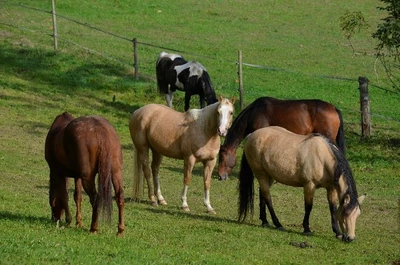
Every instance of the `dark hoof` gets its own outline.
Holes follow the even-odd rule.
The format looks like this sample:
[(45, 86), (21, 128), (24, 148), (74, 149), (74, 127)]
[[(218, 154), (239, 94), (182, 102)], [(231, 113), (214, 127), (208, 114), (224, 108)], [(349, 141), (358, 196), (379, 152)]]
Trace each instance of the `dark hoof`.
[(269, 223), (263, 223), (260, 225), (264, 228), (270, 228), (271, 227)]
[(304, 236), (313, 236), (313, 233), (310, 231), (306, 231), (302, 233)]
[(286, 231), (284, 227), (282, 225), (281, 227), (277, 227), (276, 230), (281, 231)]

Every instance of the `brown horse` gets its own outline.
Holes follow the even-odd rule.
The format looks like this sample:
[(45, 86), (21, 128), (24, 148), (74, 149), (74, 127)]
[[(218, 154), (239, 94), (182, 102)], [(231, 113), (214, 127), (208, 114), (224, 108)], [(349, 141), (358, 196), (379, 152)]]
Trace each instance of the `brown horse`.
[[(56, 117), (48, 133), (45, 144), (45, 157), (50, 170), (50, 188), (49, 201), (52, 212), (52, 220), (57, 221), (57, 227), (64, 211), (65, 211), (67, 225), (71, 222), (71, 215), (68, 204), (67, 177), (75, 178), (75, 186), (74, 199), (77, 207), (76, 222), (78, 227), (82, 226), (81, 208), (82, 194), (82, 186), (89, 196), (92, 207), (92, 219), (90, 231), (96, 233), (98, 229), (98, 220), (99, 210), (107, 214), (107, 219), (111, 220), (112, 197), (111, 182), (114, 186), (115, 196), (119, 211), (118, 236), (122, 236), (125, 228), (124, 221), (124, 201), (122, 171), (123, 162), (121, 148), (118, 136), (114, 128), (106, 119), (96, 116), (85, 116), (74, 119), (71, 114), (66, 112)], [(98, 194), (95, 185), (95, 177), (98, 173)]]
[[(204, 182), (204, 202), (208, 212), (213, 213), (215, 212), (210, 203), (209, 192), (212, 172), (215, 165), (220, 145), (220, 136), (225, 136), (231, 124), (234, 110), (233, 101), (220, 97), (219, 102), (209, 105), (202, 109), (191, 109), (184, 113), (178, 112), (166, 106), (157, 104), (149, 104), (135, 111), (132, 115), (129, 126), (132, 140), (134, 145), (135, 165), (134, 183), (135, 187), (134, 194), (135, 199), (139, 199), (140, 184), (142, 179), (141, 174), (142, 169), (147, 182), (149, 199), (155, 207), (158, 203), (163, 204), (167, 204), (161, 192), (158, 173), (163, 156), (177, 159), (184, 160), (184, 186), (182, 194), (182, 209), (189, 212), (189, 207), (187, 203), (187, 193), (194, 165), (198, 162), (202, 162), (204, 170), (203, 174)], [(154, 185), (154, 192), (153, 190), (150, 178), (149, 155), (149, 149), (151, 149), (153, 157), (151, 167)]]
[[(304, 234), (310, 234), (309, 219), (313, 204), (313, 199), (316, 189), (320, 187), (326, 188), (331, 216), (332, 229), (336, 236), (347, 242), (354, 240), (355, 234), (356, 219), (360, 214), (360, 204), (365, 196), (358, 198), (356, 187), (349, 165), (342, 152), (326, 137), (316, 134), (306, 136), (295, 134), (281, 127), (272, 126), (257, 130), (248, 136), (244, 149), (239, 177), (239, 220), (245, 220), (248, 211), (253, 211), (254, 183), (254, 174), (258, 181), (261, 191), (261, 195), (265, 200), (274, 224), (279, 229), (283, 229), (273, 209), (270, 192), (270, 188), (275, 181), (287, 185), (297, 187), (303, 187), (305, 211), (303, 222)], [(339, 231), (338, 220), (341, 228)], [(340, 202), (337, 210), (337, 202)]]
[(271, 126), (279, 126), (298, 134), (306, 135), (312, 133), (318, 133), (323, 135), (337, 144), (341, 150), (345, 153), (345, 142), (342, 117), (340, 110), (331, 104), (320, 100), (281, 100), (270, 97), (262, 97), (257, 99), (244, 109), (233, 122), (232, 126), (225, 138), (224, 142), (220, 149), (219, 156), (218, 176), (220, 180), (226, 179), (236, 164), (236, 151), (241, 142), (247, 135), (260, 128)]

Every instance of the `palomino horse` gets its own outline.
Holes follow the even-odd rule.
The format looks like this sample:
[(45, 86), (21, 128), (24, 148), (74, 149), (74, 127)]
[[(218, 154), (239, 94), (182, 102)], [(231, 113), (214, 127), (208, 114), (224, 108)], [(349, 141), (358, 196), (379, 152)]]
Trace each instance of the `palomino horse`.
[(161, 51), (156, 64), (156, 71), (158, 91), (164, 94), (169, 107), (172, 107), (173, 93), (177, 90), (185, 91), (185, 105), (184, 109), (186, 112), (189, 108), (190, 99), (192, 95), (199, 95), (200, 99), (200, 107), (204, 108), (206, 101), (208, 105), (217, 102), (216, 94), (209, 76), (205, 68), (199, 62), (195, 61), (187, 62), (182, 56), (175, 54), (169, 54)]
[[(220, 97), (218, 102), (210, 105), (202, 109), (192, 109), (184, 113), (178, 112), (166, 106), (157, 104), (149, 104), (135, 111), (132, 115), (129, 126), (132, 139), (134, 146), (135, 162), (134, 187), (135, 185), (134, 198), (139, 200), (140, 184), (142, 179), (141, 174), (142, 169), (147, 182), (149, 199), (155, 207), (158, 203), (163, 204), (167, 204), (161, 192), (158, 173), (163, 156), (177, 159), (184, 160), (184, 186), (182, 194), (182, 209), (189, 212), (189, 207), (187, 201), (187, 193), (192, 174), (192, 170), (196, 162), (202, 162), (204, 170), (203, 174), (204, 182), (204, 203), (209, 213), (215, 213), (211, 205), (209, 193), (212, 172), (215, 165), (220, 143), (220, 136), (225, 136), (231, 124), (234, 110), (233, 101)], [(154, 192), (153, 190), (150, 178), (149, 157), (149, 149), (151, 149), (153, 158), (151, 168), (153, 176), (154, 188)]]
[[(112, 204), (111, 183), (114, 185), (115, 196), (119, 211), (118, 236), (122, 236), (125, 228), (124, 221), (124, 201), (122, 171), (123, 163), (120, 142), (116, 132), (112, 125), (104, 118), (96, 116), (84, 116), (74, 119), (71, 114), (65, 112), (56, 117), (47, 135), (45, 146), (45, 157), (50, 170), (50, 188), (49, 201), (52, 212), (52, 220), (57, 221), (57, 227), (64, 210), (68, 225), (72, 219), (68, 204), (67, 177), (75, 178), (75, 186), (74, 199), (77, 207), (76, 222), (78, 227), (82, 226), (81, 208), (82, 194), (82, 186), (89, 196), (92, 207), (92, 219), (90, 231), (96, 233), (98, 229), (98, 221), (99, 209), (110, 221)], [(98, 194), (95, 185), (95, 177), (98, 173)]]
[(221, 180), (226, 179), (236, 164), (236, 151), (241, 142), (247, 135), (260, 128), (271, 126), (279, 126), (298, 134), (306, 135), (312, 133), (318, 133), (323, 135), (337, 144), (341, 150), (345, 153), (345, 142), (342, 117), (341, 112), (331, 104), (320, 100), (281, 100), (270, 97), (262, 97), (257, 99), (243, 110), (235, 119), (220, 149), (219, 156), (218, 175)]
[[(261, 191), (261, 195), (265, 200), (274, 224), (277, 228), (283, 230), (273, 208), (270, 193), (270, 188), (275, 181), (287, 185), (297, 187), (303, 187), (304, 191), (305, 213), (303, 221), (304, 234), (310, 234), (309, 219), (313, 204), (313, 199), (316, 189), (320, 187), (326, 188), (331, 216), (332, 229), (336, 236), (344, 241), (349, 242), (355, 239), (355, 232), (356, 220), (360, 213), (360, 205), (365, 196), (358, 198), (355, 182), (349, 165), (342, 152), (327, 138), (318, 134), (314, 134), (306, 136), (295, 134), (281, 127), (273, 126), (257, 130), (248, 136), (244, 149), (239, 177), (239, 220), (243, 222), (249, 210), (253, 212), (254, 180), (254, 174), (258, 181)], [(339, 231), (338, 220), (341, 228)], [(336, 207), (339, 200), (339, 208)]]

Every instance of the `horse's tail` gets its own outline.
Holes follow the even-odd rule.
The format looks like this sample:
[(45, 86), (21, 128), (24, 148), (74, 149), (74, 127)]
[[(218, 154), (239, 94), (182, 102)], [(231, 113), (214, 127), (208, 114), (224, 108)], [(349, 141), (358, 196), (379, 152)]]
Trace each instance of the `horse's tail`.
[(102, 216), (107, 223), (111, 223), (112, 209), (112, 164), (113, 162), (111, 158), (110, 149), (106, 146), (101, 146), (98, 159), (98, 194), (97, 198), (100, 212)]
[(344, 155), (346, 155), (346, 150), (345, 141), (344, 130), (343, 119), (341, 111), (337, 108), (335, 108), (337, 113), (339, 117), (340, 123), (339, 129), (336, 138), (336, 143), (337, 145)]
[(239, 191), (238, 214), (238, 221), (241, 222), (245, 220), (248, 212), (250, 211), (253, 215), (254, 205), (254, 176), (253, 172), (248, 163), (245, 153), (243, 151), (243, 156), (242, 156), (238, 187)]
[(133, 173), (134, 171), (133, 180), (133, 198), (135, 201), (139, 201), (141, 199), (143, 191), (143, 182), (142, 169), (142, 165), (139, 158), (137, 150), (133, 144), (133, 149), (134, 153), (133, 158), (133, 168), (134, 166)]

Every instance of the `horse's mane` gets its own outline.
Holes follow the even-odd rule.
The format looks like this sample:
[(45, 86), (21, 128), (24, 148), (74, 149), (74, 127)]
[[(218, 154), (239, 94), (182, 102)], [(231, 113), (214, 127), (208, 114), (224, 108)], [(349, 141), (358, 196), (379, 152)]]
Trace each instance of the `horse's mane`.
[[(328, 144), (333, 153), (335, 157), (336, 163), (334, 173), (334, 186), (337, 187), (339, 186), (339, 180), (342, 175), (345, 178), (348, 188), (343, 195), (349, 194), (350, 198), (350, 204), (345, 208), (352, 209), (358, 202), (358, 195), (354, 178), (349, 164), (344, 155), (342, 151), (340, 151), (336, 144), (327, 138), (321, 135)], [(340, 198), (340, 202), (342, 205), (344, 197), (339, 194)]]
[(266, 97), (262, 97), (257, 99), (240, 112), (239, 114), (234, 120), (230, 129), (229, 129), (222, 146), (225, 146), (230, 143), (234, 142), (236, 144), (236, 148), (240, 144), (241, 140), (243, 140), (246, 136), (247, 126), (248, 125), (244, 126), (243, 130), (238, 130), (239, 125), (238, 124), (242, 122), (243, 118), (245, 120), (250, 116), (251, 116), (252, 109), (253, 109), (259, 106), (263, 106), (267, 105), (266, 99), (267, 100), (270, 98)]

